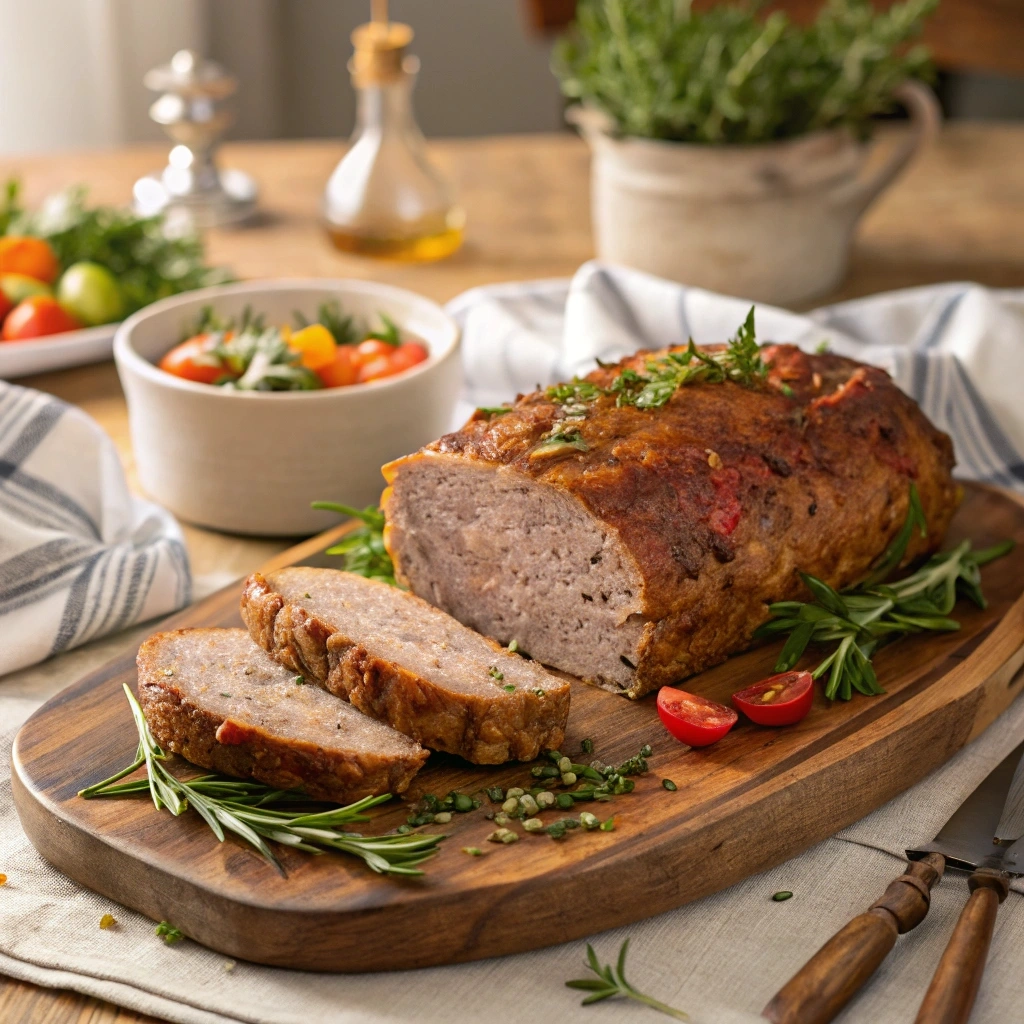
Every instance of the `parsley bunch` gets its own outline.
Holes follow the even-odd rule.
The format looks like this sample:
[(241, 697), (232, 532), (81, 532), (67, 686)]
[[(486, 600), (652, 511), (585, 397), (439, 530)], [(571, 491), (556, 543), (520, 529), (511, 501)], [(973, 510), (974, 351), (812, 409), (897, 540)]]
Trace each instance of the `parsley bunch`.
[(580, 0), (574, 28), (555, 51), (554, 68), (566, 96), (605, 112), (622, 135), (687, 142), (748, 144), (783, 139), (844, 125), (865, 136), (872, 116), (893, 108), (893, 92), (905, 79), (930, 75), (929, 57), (922, 45), (907, 47), (938, 0), (906, 0), (878, 13), (868, 0), (828, 0), (812, 26), (797, 26), (778, 10), (762, 19), (758, 13), (759, 3), (725, 3), (697, 12), (687, 0)]

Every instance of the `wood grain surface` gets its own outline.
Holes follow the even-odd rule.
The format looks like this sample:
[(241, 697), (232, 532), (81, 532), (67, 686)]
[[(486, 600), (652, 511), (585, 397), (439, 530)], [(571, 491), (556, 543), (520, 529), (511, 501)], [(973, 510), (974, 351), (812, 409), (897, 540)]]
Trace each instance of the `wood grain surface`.
[[(563, 841), (525, 834), (511, 847), (486, 843), (492, 825), (481, 810), (454, 817), (441, 853), (421, 880), (385, 880), (341, 858), (284, 852), (287, 879), (234, 839), (217, 845), (200, 819), (158, 813), (146, 799), (82, 801), (75, 792), (109, 775), (134, 755), (130, 717), (120, 684), (136, 680), (129, 653), (50, 700), (23, 728), (13, 749), (14, 795), (23, 826), (41, 853), (67, 875), (155, 920), (169, 919), (193, 939), (232, 957), (304, 969), (359, 971), (410, 968), (500, 955), (564, 941), (646, 917), (713, 892), (786, 859), (866, 814), (937, 767), (988, 724), (1015, 696), (1024, 650), (1024, 545), (984, 571), (988, 610), (958, 607), (959, 633), (911, 638), (883, 650), (875, 660), (885, 696), (828, 705), (819, 691), (811, 715), (794, 729), (772, 730), (743, 723), (715, 746), (694, 751), (676, 742), (660, 727), (653, 698), (633, 703), (583, 684), (575, 685), (564, 751), (578, 757), (583, 738), (591, 738), (598, 758), (616, 764), (650, 742), (652, 772), (638, 780), (636, 791), (597, 809), (615, 818), (615, 832), (572, 833)], [(970, 487), (950, 541), (966, 535), (982, 546), (1005, 536), (1024, 542), (1024, 506), (994, 490)], [(481, 791), (486, 786), (530, 785), (527, 766), (473, 767), (453, 757), (433, 755), (408, 794)], [(750, 651), (690, 681), (689, 688), (719, 701), (770, 671), (778, 648)], [(173, 626), (238, 624), (238, 587), (231, 587), (171, 619)], [(324, 536), (290, 551), (282, 560), (324, 564)], [(403, 822), (408, 810), (397, 801), (366, 829), (383, 832)], [(465, 844), (486, 849), (483, 858), (464, 855)], [(659, 782), (667, 776), (679, 789), (668, 793)], [(409, 934), (411, 914), (421, 926)]]

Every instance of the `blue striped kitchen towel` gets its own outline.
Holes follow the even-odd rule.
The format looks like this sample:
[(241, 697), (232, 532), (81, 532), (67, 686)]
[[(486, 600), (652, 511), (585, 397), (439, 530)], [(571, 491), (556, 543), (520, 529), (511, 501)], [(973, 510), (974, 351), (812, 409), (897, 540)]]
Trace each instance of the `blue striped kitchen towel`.
[(181, 531), (170, 513), (130, 494), (114, 445), (100, 427), (80, 410), (46, 394), (0, 381), (0, 675), (76, 646), (88, 640), (181, 607), (190, 600), (191, 579)]
[[(886, 293), (798, 314), (761, 304), (755, 305), (758, 340), (793, 343), (811, 352), (824, 342), (834, 352), (885, 368), (903, 390), (917, 400), (930, 419), (954, 439), (960, 477), (1024, 491), (1024, 290), (995, 290), (968, 283), (951, 283)], [(610, 362), (637, 350), (685, 343), (690, 336), (699, 344), (722, 342), (734, 334), (752, 303), (680, 285), (625, 268), (587, 262), (572, 279), (512, 283), (471, 289), (451, 302), (447, 309), (462, 326), (466, 390), (455, 418), (461, 423), (476, 405), (497, 405), (517, 394), (593, 369), (598, 358)]]

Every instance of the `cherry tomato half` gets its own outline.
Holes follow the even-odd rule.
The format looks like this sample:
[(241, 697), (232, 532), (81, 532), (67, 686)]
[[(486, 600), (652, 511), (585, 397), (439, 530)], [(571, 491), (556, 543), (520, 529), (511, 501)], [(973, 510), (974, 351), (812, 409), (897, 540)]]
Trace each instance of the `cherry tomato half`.
[(173, 348), (163, 357), (158, 365), (160, 369), (177, 377), (199, 383), (211, 384), (231, 374), (211, 351), (211, 336), (207, 334), (199, 334), (181, 343)]
[(331, 362), (317, 368), (317, 373), (327, 388), (352, 385), (357, 382), (359, 368), (355, 360), (355, 355), (354, 347), (350, 345), (339, 345)]
[(23, 274), (48, 284), (53, 284), (60, 272), (60, 265), (52, 248), (45, 240), (32, 237), (6, 236), (0, 238), (0, 273), (14, 273)]
[(726, 734), (739, 719), (735, 710), (705, 698), (670, 686), (660, 688), (657, 699), (657, 709), (662, 722), (670, 733), (681, 742), (697, 747), (710, 745)]
[(31, 339), (80, 329), (84, 325), (64, 310), (54, 297), (46, 295), (37, 295), (26, 298), (11, 311), (4, 320), (2, 331), (3, 341), (14, 341)]
[(780, 726), (793, 724), (803, 719), (809, 713), (813, 700), (813, 680), (811, 674), (805, 671), (792, 671), (772, 676), (732, 695), (733, 704), (755, 723), (767, 726)]
[(364, 365), (382, 357), (386, 357), (395, 351), (397, 346), (375, 339), (367, 339), (356, 346), (355, 351), (356, 362), (360, 365)]

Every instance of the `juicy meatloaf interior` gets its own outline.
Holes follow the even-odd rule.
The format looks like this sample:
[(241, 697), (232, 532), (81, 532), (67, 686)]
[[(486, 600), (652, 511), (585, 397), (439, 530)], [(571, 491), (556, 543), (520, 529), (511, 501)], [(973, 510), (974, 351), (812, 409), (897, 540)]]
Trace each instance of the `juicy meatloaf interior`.
[(344, 802), (382, 793), (404, 791), (429, 754), (412, 740), (313, 684), (307, 684), (256, 646), (242, 629), (191, 629), (156, 634), (141, 646), (138, 657), (140, 703), (156, 742), (198, 765), (239, 777), (251, 777), (283, 789), (301, 788), (314, 797)]
[(464, 623), (504, 644), (516, 639), (531, 656), (549, 665), (572, 665), (576, 675), (626, 688), (632, 680), (646, 621), (640, 613), (643, 583), (634, 561), (612, 529), (587, 512), (577, 500), (556, 488), (525, 479), (521, 473), (442, 456), (422, 459), (405, 467), (401, 474), (402, 500), (389, 505), (390, 544), (401, 551), (401, 570), (411, 589)]

